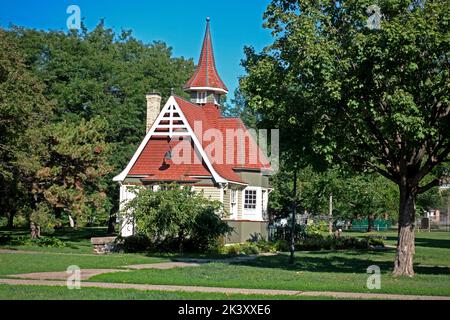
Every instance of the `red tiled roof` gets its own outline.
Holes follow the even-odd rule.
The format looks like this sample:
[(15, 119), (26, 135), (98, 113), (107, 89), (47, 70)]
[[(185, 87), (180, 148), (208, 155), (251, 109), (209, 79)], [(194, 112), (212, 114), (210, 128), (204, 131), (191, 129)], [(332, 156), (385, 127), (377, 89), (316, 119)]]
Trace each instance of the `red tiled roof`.
[[(201, 121), (202, 126), (202, 137), (208, 129), (217, 129), (222, 133), (224, 151), (222, 163), (217, 163), (210, 159), (213, 167), (219, 175), (228, 180), (243, 183), (243, 182), (236, 173), (234, 169), (271, 170), (268, 160), (264, 155), (255, 141), (250, 135), (248, 130), (239, 118), (226, 118), (221, 116), (219, 108), (211, 103), (201, 106), (194, 104), (179, 97), (175, 97), (176, 101), (197, 137), (201, 141), (204, 149), (212, 142), (206, 141), (199, 137), (200, 132), (196, 132), (195, 121)], [(227, 141), (227, 130), (229, 135), (239, 129), (243, 139), (234, 138), (232, 141)], [(241, 147), (243, 152), (239, 153), (239, 147)]]
[[(200, 106), (176, 96), (174, 98), (197, 138), (202, 144), (203, 149), (207, 148), (212, 142), (203, 138), (208, 129), (218, 129), (223, 138), (223, 145), (222, 161), (216, 161), (209, 159), (214, 169), (219, 175), (227, 180), (240, 183), (244, 183), (234, 169), (267, 170), (271, 170), (269, 163), (243, 123), (239, 118), (223, 118), (217, 105), (210, 103)], [(128, 174), (133, 175), (145, 175), (144, 181), (195, 181), (191, 176), (212, 176), (204, 161), (196, 159), (195, 147), (192, 141), (172, 139), (169, 143), (168, 137), (152, 136)], [(190, 163), (177, 163), (167, 162), (164, 166), (164, 157), (167, 151), (180, 150), (178, 143), (189, 143)], [(231, 134), (240, 130), (242, 139), (231, 136)], [(239, 146), (243, 152), (239, 153)], [(201, 133), (199, 131), (201, 124)], [(228, 134), (230, 138), (226, 139)]]
[[(179, 97), (174, 97), (195, 134), (197, 138), (202, 144), (204, 150), (216, 143), (202, 140), (206, 131), (210, 129), (218, 129), (223, 141), (222, 148), (222, 154), (215, 162), (216, 153), (213, 157), (206, 152), (215, 171), (224, 179), (235, 182), (244, 183), (234, 169), (267, 170), (271, 171), (269, 163), (263, 154), (245, 126), (239, 118), (222, 118), (219, 107), (212, 103), (207, 103), (201, 106), (192, 103)], [(181, 143), (186, 143), (186, 139), (182, 142), (176, 139), (169, 140), (160, 136), (152, 136), (136, 160), (128, 174), (142, 176), (143, 181), (196, 181), (192, 176), (213, 176), (203, 160), (194, 159), (197, 154), (193, 142), (188, 142), (192, 158), (190, 163), (173, 163), (163, 162), (166, 152), (177, 147)], [(228, 92), (227, 88), (219, 76), (215, 64), (209, 22), (207, 18), (207, 26), (200, 58), (194, 74), (183, 88), (188, 91), (201, 86)], [(231, 141), (227, 141), (227, 134), (237, 133), (241, 138), (231, 136)], [(196, 132), (196, 121), (201, 124), (202, 132)]]
[[(211, 176), (211, 175), (204, 162), (195, 161), (195, 152), (191, 151), (191, 159), (190, 164), (180, 163), (182, 164), (175, 164), (169, 160), (164, 163), (164, 156), (168, 150), (176, 148), (174, 147), (183, 141), (171, 140), (169, 143), (167, 138), (163, 137), (151, 137), (128, 174), (131, 175), (141, 175), (148, 176), (143, 180), (172, 180), (181, 181), (192, 180), (189, 176)], [(195, 147), (190, 143), (192, 150)]]
[(185, 85), (183, 89), (188, 90), (191, 88), (202, 87), (207, 87), (216, 89), (220, 89), (228, 92), (228, 90), (224, 83), (221, 79), (218, 73), (216, 68), (214, 56), (210, 31), (209, 20), (207, 20), (207, 24), (206, 31), (200, 56), (198, 64), (193, 75)]

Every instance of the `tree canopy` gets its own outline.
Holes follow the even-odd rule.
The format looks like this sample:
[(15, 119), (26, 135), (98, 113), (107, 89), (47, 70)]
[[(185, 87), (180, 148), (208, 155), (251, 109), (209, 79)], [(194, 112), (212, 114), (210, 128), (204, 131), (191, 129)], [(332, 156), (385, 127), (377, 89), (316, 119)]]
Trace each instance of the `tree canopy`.
[(172, 57), (172, 49), (163, 42), (144, 43), (133, 37), (131, 31), (123, 31), (118, 34), (106, 27), (103, 20), (92, 30), (87, 30), (83, 24), (81, 31), (39, 31), (15, 26), (0, 30), (0, 87), (1, 129), (0, 146), (0, 188), (8, 197), (2, 197), (3, 213), (12, 218), (17, 212), (37, 220), (38, 214), (31, 215), (32, 211), (40, 212), (46, 223), (69, 214), (81, 224), (91, 221), (105, 221), (105, 215), (111, 214), (111, 221), (115, 220), (113, 215), (118, 209), (118, 186), (111, 182), (112, 177), (125, 167), (145, 133), (146, 109), (145, 94), (151, 91), (159, 91), (165, 99), (169, 96), (172, 88), (180, 95), (184, 95), (181, 88), (193, 72), (194, 66), (192, 59)]
[[(438, 185), (446, 175), (442, 165), (448, 158), (450, 150), (450, 28), (450, 3), (444, 0), (436, 1), (379, 0), (378, 5), (382, 13), (380, 28), (368, 27), (368, 8), (372, 1), (355, 0), (337, 1), (301, 1), (273, 0), (265, 14), (265, 26), (273, 30), (274, 42), (259, 54), (249, 47), (244, 65), (249, 74), (241, 80), (241, 89), (247, 97), (249, 105), (262, 114), (266, 122), (279, 127), (283, 136), (285, 150), (292, 159), (306, 154), (309, 159), (318, 156), (329, 163), (340, 163), (362, 171), (369, 170), (378, 172), (399, 186), (399, 239), (394, 273), (398, 275), (413, 275), (415, 201), (418, 195)], [(435, 177), (427, 182), (431, 172)]]

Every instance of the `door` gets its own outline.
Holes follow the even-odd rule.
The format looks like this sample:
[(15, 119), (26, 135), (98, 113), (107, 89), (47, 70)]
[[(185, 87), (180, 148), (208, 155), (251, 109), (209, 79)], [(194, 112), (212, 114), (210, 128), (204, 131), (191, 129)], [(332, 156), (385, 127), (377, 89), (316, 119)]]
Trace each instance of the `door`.
[(237, 219), (238, 210), (237, 199), (238, 199), (237, 194), (237, 190), (235, 190), (231, 189), (230, 196), (230, 214), (232, 219)]

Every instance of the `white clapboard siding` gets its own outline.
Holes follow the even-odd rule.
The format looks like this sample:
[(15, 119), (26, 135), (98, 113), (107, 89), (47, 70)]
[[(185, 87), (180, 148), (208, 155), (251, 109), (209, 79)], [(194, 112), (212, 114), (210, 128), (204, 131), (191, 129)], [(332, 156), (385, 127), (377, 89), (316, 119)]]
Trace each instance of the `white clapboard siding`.
[(220, 192), (220, 188), (204, 186), (194, 186), (193, 189), (194, 191), (198, 191), (199, 192), (203, 191), (204, 196), (209, 199), (212, 200), (220, 201), (221, 199)]

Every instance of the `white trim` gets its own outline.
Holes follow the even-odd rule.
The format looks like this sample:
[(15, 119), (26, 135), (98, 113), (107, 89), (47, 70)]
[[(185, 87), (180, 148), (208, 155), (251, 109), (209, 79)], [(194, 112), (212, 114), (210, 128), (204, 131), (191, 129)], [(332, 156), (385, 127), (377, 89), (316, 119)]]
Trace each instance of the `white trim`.
[(120, 192), (119, 199), (120, 200), (119, 204), (120, 220), (121, 220), (120, 227), (120, 235), (124, 237), (134, 235), (136, 230), (136, 226), (134, 216), (132, 211), (125, 212), (124, 209), (127, 203), (133, 199), (137, 195), (133, 189), (137, 186), (131, 185), (127, 185), (120, 183), (120, 187), (119, 192)]
[(186, 91), (209, 91), (220, 92), (226, 94), (228, 93), (228, 91), (220, 88), (208, 87), (188, 87), (183, 89)]
[(248, 185), (247, 183), (243, 183), (230, 180), (227, 182), (234, 184), (245, 186), (249, 186)]
[(202, 175), (194, 176), (195, 175), (189, 177), (196, 178), (201, 178), (199, 179), (204, 178), (211, 178), (211, 176), (205, 176), (207, 175), (203, 176), (200, 176)]
[[(239, 204), (238, 197), (238, 190), (236, 189), (230, 189), (232, 188), (228, 189), (230, 192), (230, 218), (236, 220), (238, 217), (238, 202)], [(233, 193), (234, 195), (234, 202), (233, 199)]]
[(155, 132), (151, 135), (156, 136), (187, 136), (191, 135), (186, 131), (187, 132), (174, 132), (170, 133), (170, 131), (168, 132)]
[[(143, 140), (125, 169), (118, 175), (113, 178), (113, 181), (124, 181), (133, 166), (149, 141), (152, 135), (167, 135), (171, 136), (186, 135), (190, 135), (195, 145), (201, 156), (211, 173), (216, 183), (226, 183), (227, 181), (216, 172), (202, 147), (199, 141), (188, 122), (181, 109), (178, 105), (175, 98), (171, 95), (155, 121)], [(163, 120), (165, 114), (169, 112), (169, 116), (173, 116), (174, 108), (171, 108), (173, 105), (180, 116), (176, 119), (183, 121), (188, 132), (173, 132), (170, 128), (168, 133), (155, 132), (161, 120)], [(173, 125), (173, 117), (170, 117), (170, 125)]]
[(160, 125), (159, 124), (158, 128), (164, 128), (162, 129), (173, 128), (181, 128), (185, 129), (187, 127), (184, 125), (173, 125), (175, 124), (171, 125), (170, 124), (168, 125), (162, 125), (164, 124)]
[(207, 101), (207, 92), (205, 91), (197, 91), (196, 93), (195, 102), (198, 104), (205, 104)]

